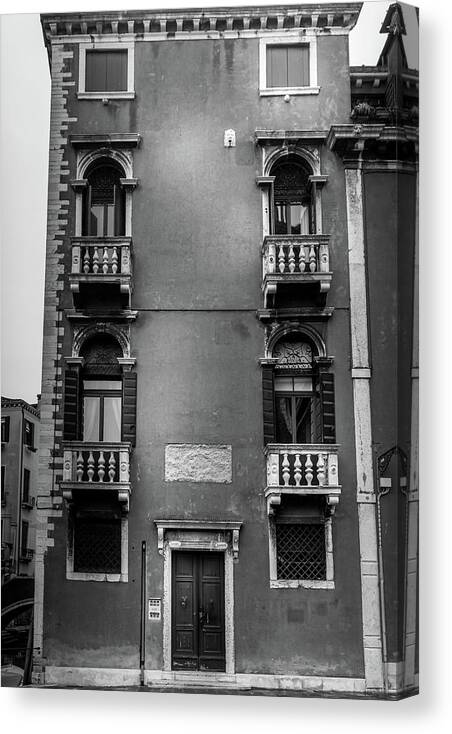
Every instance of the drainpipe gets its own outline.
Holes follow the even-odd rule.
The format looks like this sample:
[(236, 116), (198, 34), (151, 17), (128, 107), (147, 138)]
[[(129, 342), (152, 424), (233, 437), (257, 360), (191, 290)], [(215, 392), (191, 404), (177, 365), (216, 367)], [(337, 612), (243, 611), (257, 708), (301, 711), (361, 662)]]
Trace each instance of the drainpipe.
[(24, 673), (23, 677), (22, 686), (30, 685), (31, 680), (32, 658), (33, 632), (33, 622), (34, 618), (33, 609), (32, 610), (31, 617), (28, 635), (24, 666)]
[(377, 522), (378, 561), (379, 569), (380, 608), (382, 637), (382, 655), (383, 661), (385, 690), (388, 691), (387, 668), (387, 649), (386, 626), (385, 593), (383, 554), (382, 531), (381, 506), (381, 498), (389, 493), (391, 488), (390, 485), (383, 488), (380, 483), (381, 476), (378, 474), (378, 480), (376, 496)]
[(141, 610), (140, 619), (140, 686), (144, 686), (145, 649), (145, 630), (146, 608), (146, 541), (142, 541), (141, 554)]
[(18, 493), (17, 500), (16, 525), (15, 560), (15, 572), (16, 576), (19, 576), (19, 559), (21, 535), (22, 498), (23, 484), (23, 462), (24, 440), (24, 409), (22, 405), (21, 410), (21, 419), (20, 442), (19, 467)]

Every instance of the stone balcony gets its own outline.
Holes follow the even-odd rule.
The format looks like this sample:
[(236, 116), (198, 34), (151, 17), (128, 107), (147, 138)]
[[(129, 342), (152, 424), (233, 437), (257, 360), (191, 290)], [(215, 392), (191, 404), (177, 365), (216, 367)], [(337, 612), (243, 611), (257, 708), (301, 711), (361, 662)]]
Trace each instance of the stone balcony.
[(79, 442), (66, 442), (64, 446), (63, 469), (63, 480), (61, 487), (64, 498), (70, 501), (74, 500), (74, 494), (81, 492), (91, 492), (114, 493), (118, 502), (124, 504), (127, 512), (129, 508), (129, 498), (131, 491), (130, 474), (131, 443)]
[(329, 290), (332, 277), (329, 259), (329, 235), (270, 235), (265, 237), (262, 248), (263, 262), (263, 280), (264, 308), (274, 306), (278, 287), (285, 284), (302, 286), (308, 284), (319, 284), (320, 292), (325, 293)]
[(132, 288), (132, 241), (130, 237), (109, 237), (104, 238), (82, 237), (74, 237), (72, 241), (72, 249), (71, 272), (69, 277), (70, 287), (74, 297), (74, 301), (80, 301), (80, 292), (94, 286), (98, 294), (99, 287), (116, 287), (120, 298), (125, 299), (129, 305)]
[(281, 494), (312, 495), (325, 495), (327, 503), (333, 512), (339, 500), (341, 492), (338, 475), (338, 444), (268, 444), (265, 448), (267, 468), (267, 484), (265, 492), (267, 503), (267, 511), (269, 515), (274, 514), (275, 509), (281, 502)]

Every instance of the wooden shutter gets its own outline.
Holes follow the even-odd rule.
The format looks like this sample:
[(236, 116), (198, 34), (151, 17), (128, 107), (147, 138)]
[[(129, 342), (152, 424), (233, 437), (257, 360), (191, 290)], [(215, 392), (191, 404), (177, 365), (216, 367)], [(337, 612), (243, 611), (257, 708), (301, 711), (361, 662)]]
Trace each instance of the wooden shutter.
[(267, 366), (263, 366), (262, 371), (263, 406), (264, 445), (275, 442), (275, 419), (274, 396), (273, 371), (273, 367)]
[(125, 372), (123, 375), (123, 391), (122, 414), (122, 440), (130, 442), (134, 447), (136, 442), (136, 414), (137, 392), (137, 374), (134, 372)]
[(329, 373), (324, 372), (319, 375), (320, 398), (321, 404), (322, 432), (323, 443), (335, 443), (336, 439), (335, 428), (335, 407), (334, 384), (334, 375)]
[(79, 440), (81, 436), (80, 375), (78, 371), (68, 369), (65, 374), (64, 389), (64, 415), (63, 434), (64, 440), (71, 441)]
[(2, 442), (9, 442), (10, 426), (10, 418), (9, 416), (5, 416), (2, 420), (2, 436), (1, 438)]

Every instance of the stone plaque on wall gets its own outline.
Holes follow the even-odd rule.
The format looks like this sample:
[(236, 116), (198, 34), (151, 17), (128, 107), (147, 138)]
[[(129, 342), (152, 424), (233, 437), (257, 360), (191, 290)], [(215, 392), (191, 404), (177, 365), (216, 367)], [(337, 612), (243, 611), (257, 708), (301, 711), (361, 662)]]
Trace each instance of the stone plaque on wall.
[(180, 481), (226, 483), (232, 483), (232, 447), (228, 445), (171, 444), (165, 447), (165, 481)]

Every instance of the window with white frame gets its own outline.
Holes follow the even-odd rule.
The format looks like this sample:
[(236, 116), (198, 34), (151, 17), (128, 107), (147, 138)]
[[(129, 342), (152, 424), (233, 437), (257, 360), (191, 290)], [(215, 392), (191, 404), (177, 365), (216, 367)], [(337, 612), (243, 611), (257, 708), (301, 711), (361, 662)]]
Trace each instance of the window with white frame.
[(69, 516), (67, 558), (67, 576), (68, 580), (127, 582), (128, 578), (128, 525), (127, 520), (118, 505), (99, 502), (88, 505), (74, 505)]
[(320, 91), (317, 82), (317, 41), (315, 36), (310, 38), (304, 37), (302, 41), (296, 36), (279, 35), (272, 37), (267, 37), (260, 39), (260, 53), (259, 86), (261, 95), (285, 95), (316, 94)]
[(270, 587), (275, 588), (334, 588), (334, 573), (332, 539), (332, 520), (325, 497), (303, 496), (284, 494), (281, 499), (281, 503), (273, 515), (269, 518), (270, 528)]
[(79, 80), (78, 97), (82, 99), (129, 99), (134, 97), (134, 42), (123, 43), (103, 42), (95, 44), (80, 44), (79, 53)]

